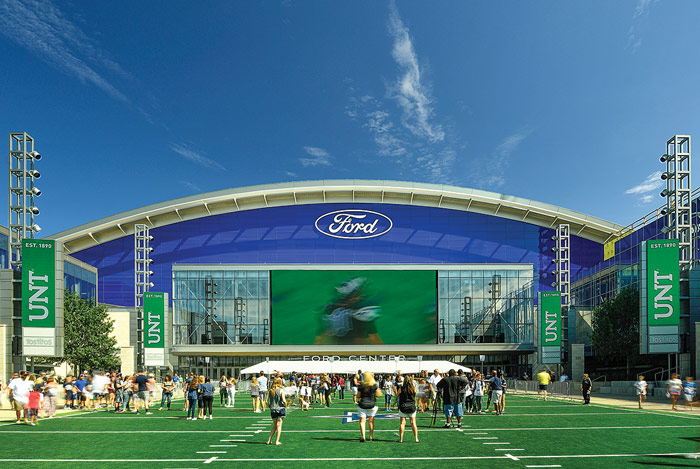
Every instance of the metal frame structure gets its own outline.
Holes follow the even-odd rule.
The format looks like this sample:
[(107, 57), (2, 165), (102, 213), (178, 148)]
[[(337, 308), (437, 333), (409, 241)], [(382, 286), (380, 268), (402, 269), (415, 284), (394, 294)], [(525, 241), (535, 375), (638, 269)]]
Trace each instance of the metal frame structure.
[(34, 222), (34, 216), (39, 214), (39, 210), (34, 204), (34, 197), (42, 194), (33, 182), (40, 177), (40, 173), (34, 169), (34, 163), (41, 159), (41, 155), (34, 150), (34, 139), (25, 132), (9, 132), (9, 175), (8, 220), (9, 224), (8, 243), (8, 269), (20, 270), (21, 264), (21, 252), (22, 240), (26, 238), (34, 238), (35, 233), (41, 230)]
[(254, 186), (217, 191), (155, 204), (111, 216), (54, 234), (48, 237), (62, 242), (67, 253), (83, 250), (130, 234), (126, 228), (135, 223), (146, 223), (152, 228), (228, 213), (272, 207), (330, 203), (380, 203), (440, 208), (484, 214), (550, 228), (562, 223), (569, 224), (574, 235), (601, 243), (605, 242), (618, 235), (625, 227), (589, 215), (548, 204), (503, 194), (474, 189), (451, 186), (396, 181), (348, 180), (323, 180)]
[(666, 153), (661, 157), (661, 162), (666, 162), (666, 171), (661, 176), (666, 182), (666, 189), (660, 193), (666, 200), (665, 214), (667, 223), (664, 229), (670, 239), (679, 239), (679, 263), (681, 270), (687, 270), (691, 268), (694, 260), (694, 245), (692, 225), (691, 146), (690, 135), (674, 135), (667, 143)]
[(554, 249), (555, 253), (555, 272), (554, 270), (555, 280), (554, 285), (561, 295), (561, 317), (562, 339), (562, 362), (568, 362), (567, 355), (569, 339), (569, 313), (571, 304), (570, 265), (570, 226), (567, 224), (559, 224), (557, 228), (554, 238), (556, 245)]
[(149, 243), (154, 239), (150, 234), (150, 229), (148, 225), (142, 224), (136, 224), (134, 228), (134, 281), (135, 291), (134, 303), (137, 313), (137, 363), (140, 368), (145, 364), (144, 349), (143, 295), (154, 285), (150, 282), (150, 276), (154, 273), (149, 269), (153, 261), (150, 256), (153, 249)]

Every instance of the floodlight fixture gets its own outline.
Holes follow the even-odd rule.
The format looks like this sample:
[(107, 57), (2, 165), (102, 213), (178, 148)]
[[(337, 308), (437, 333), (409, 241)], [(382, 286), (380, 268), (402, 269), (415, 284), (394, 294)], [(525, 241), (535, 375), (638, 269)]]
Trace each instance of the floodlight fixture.
[(661, 178), (662, 180), (666, 180), (672, 178), (674, 175), (674, 173), (670, 172), (665, 172), (661, 174)]
[(30, 227), (28, 227), (32, 230), (30, 231), (37, 232), (41, 231), (42, 228), (37, 224), (35, 224)]
[(29, 212), (30, 212), (34, 215), (39, 215), (40, 211), (37, 207), (33, 206), (32, 206), (28, 208)]
[(39, 179), (41, 176), (39, 171), (35, 170), (28, 170), (27, 173), (27, 175), (34, 178), (35, 179)]
[(40, 196), (42, 193), (42, 191), (36, 187), (32, 187), (30, 190), (30, 193), (36, 196)]
[(674, 190), (665, 189), (660, 192), (661, 197), (667, 197), (674, 194)]
[(37, 161), (42, 159), (42, 155), (38, 152), (37, 151), (33, 151), (27, 154), (29, 156)]
[(660, 158), (661, 163), (666, 162), (671, 160), (675, 157), (673, 155), (665, 154), (663, 154)]

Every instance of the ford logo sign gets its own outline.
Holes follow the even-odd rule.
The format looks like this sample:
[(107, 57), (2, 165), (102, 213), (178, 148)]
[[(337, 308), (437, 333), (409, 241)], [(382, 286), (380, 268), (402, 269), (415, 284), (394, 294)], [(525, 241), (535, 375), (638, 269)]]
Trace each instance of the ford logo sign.
[(343, 239), (366, 239), (380, 236), (386, 233), (392, 229), (393, 223), (391, 219), (385, 215), (378, 212), (358, 209), (351, 209), (347, 210), (339, 210), (327, 213), (317, 218), (315, 222), (315, 226), (318, 231), (327, 236)]

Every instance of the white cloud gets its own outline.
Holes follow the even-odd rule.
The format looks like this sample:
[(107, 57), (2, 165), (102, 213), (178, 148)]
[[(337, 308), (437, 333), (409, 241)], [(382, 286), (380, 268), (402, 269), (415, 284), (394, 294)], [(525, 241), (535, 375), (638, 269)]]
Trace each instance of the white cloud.
[(195, 184), (191, 182), (187, 181), (180, 181), (181, 184), (188, 189), (189, 189), (196, 192), (200, 192), (201, 190), (201, 188)]
[(208, 158), (193, 150), (186, 145), (182, 144), (171, 143), (170, 147), (172, 150), (188, 160), (205, 167), (211, 169), (226, 171), (226, 168), (214, 160)]
[(533, 131), (530, 127), (525, 127), (504, 138), (494, 149), (487, 162), (482, 160), (478, 162), (474, 172), (473, 181), (474, 185), (480, 188), (491, 190), (496, 190), (505, 185), (506, 181), (505, 173), (510, 163), (511, 155), (516, 151), (519, 146)]
[(661, 188), (665, 183), (660, 179), (662, 172), (660, 171), (656, 171), (647, 176), (647, 178), (641, 183), (632, 187), (624, 192), (627, 194), (643, 194), (657, 190)]
[(444, 140), (445, 134), (441, 126), (430, 122), (433, 112), (433, 103), (429, 88), (421, 79), (421, 70), (409, 31), (401, 19), (396, 5), (393, 1), (390, 5), (389, 30), (394, 42), (393, 46), (392, 55), (400, 69), (401, 73), (393, 87), (392, 94), (402, 109), (402, 123), (410, 132), (419, 137), (423, 137), (434, 143)]
[(35, 55), (64, 73), (72, 76), (84, 83), (91, 83), (118, 101), (129, 102), (128, 98), (106, 78), (96, 70), (97, 66), (125, 77), (129, 76), (116, 62), (106, 57), (80, 29), (64, 17), (60, 10), (49, 1), (31, 0), (5, 0), (0, 3), (0, 34), (17, 43)]
[(304, 167), (315, 166), (330, 166), (330, 162), (331, 156), (325, 149), (317, 147), (305, 146), (304, 149), (312, 158), (304, 157), (298, 159)]
[(289, 177), (297, 177), (297, 174), (294, 172), (288, 171), (284, 171), (284, 174)]
[(641, 197), (640, 197), (639, 201), (646, 204), (646, 203), (650, 203), (653, 201), (654, 197), (651, 195), (645, 195)]
[(642, 45), (641, 31), (646, 25), (648, 19), (650, 7), (655, 0), (638, 0), (632, 16), (632, 23), (628, 31), (628, 38), (627, 47), (632, 49), (633, 53)]

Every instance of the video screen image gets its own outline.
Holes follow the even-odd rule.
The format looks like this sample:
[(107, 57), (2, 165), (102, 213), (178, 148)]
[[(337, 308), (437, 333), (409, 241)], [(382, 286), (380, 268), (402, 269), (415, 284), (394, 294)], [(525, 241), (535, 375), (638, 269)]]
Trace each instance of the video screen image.
[(374, 344), (420, 344), (436, 342), (436, 271), (413, 270), (399, 271), (359, 271), (282, 270), (271, 272), (270, 284), (271, 292), (271, 321), (272, 345), (299, 345), (322, 344), (349, 345)]

